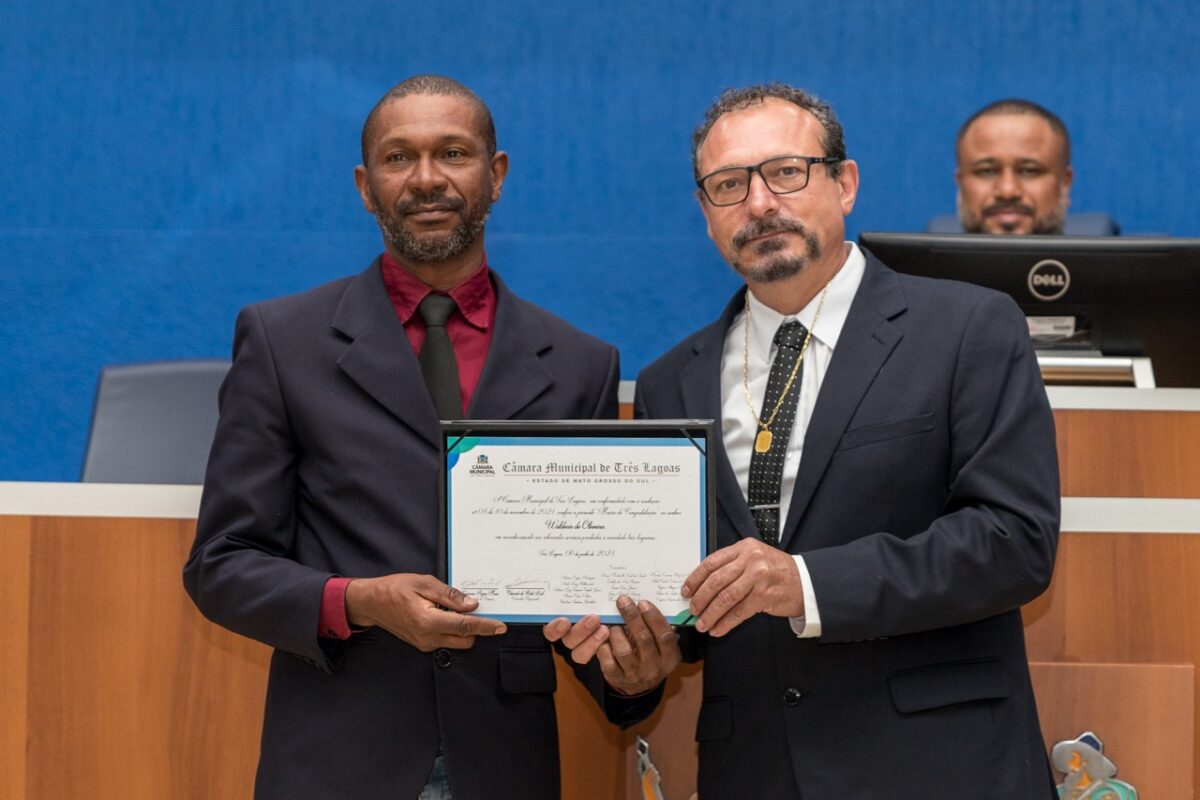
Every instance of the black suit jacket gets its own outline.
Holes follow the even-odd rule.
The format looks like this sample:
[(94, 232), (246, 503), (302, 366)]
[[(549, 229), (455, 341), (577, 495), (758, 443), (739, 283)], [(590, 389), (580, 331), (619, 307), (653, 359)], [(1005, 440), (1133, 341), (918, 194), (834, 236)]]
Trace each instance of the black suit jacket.
[[(785, 550), (805, 555), (824, 631), (818, 639), (798, 639), (786, 620), (759, 614), (723, 638), (701, 637), (690, 643), (704, 661), (704, 696), (696, 733), (700, 749), (699, 795), (710, 800), (748, 796), (816, 800), (863, 798), (1029, 798), (1054, 796), (1030, 684), (1019, 607), (1042, 592), (1051, 578), (1059, 522), (1059, 490), (1053, 421), (1023, 317), (1010, 298), (975, 286), (897, 275), (868, 253), (866, 271), (825, 376), (806, 435), (795, 490), (781, 536)], [(694, 334), (643, 371), (638, 380), (637, 412), (643, 417), (721, 418), (720, 369), (726, 331), (744, 302), (739, 292), (717, 322)], [(722, 547), (759, 533), (722, 449), (717, 461), (718, 539)]]
[[(472, 649), (424, 653), (376, 628), (343, 642), (317, 638), (317, 624), (324, 583), (333, 575), (368, 577), (397, 572), (435, 574), (438, 549), (439, 422), (414, 353), (387, 296), (377, 261), (363, 273), (298, 295), (247, 307), (237, 320), (232, 367), (222, 389), (220, 418), (207, 472), (195, 544), (184, 570), (185, 587), (203, 613), (218, 624), (273, 646), (256, 795), (263, 798), (414, 798), (424, 783), (440, 744), (456, 798), (557, 798), (559, 782), (552, 653), (538, 626), (512, 626), (504, 636), (480, 638)], [(619, 375), (617, 351), (515, 296), (493, 275), (498, 294), (491, 347), (468, 414), (474, 419), (614, 418)], [(653, 708), (656, 697), (627, 701), (605, 696), (598, 668), (577, 670), (614, 722), (631, 723)]]

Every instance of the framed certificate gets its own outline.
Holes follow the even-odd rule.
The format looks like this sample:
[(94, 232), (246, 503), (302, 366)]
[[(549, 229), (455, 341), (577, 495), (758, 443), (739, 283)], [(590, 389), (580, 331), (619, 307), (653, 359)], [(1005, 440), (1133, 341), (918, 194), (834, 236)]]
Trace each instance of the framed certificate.
[(690, 622), (686, 601), (678, 594), (684, 580), (713, 548), (714, 466), (709, 455), (714, 426), (710, 420), (659, 420), (615, 422), (472, 421), (443, 423), (442, 538), (440, 565), (444, 581), (480, 601), (477, 614), (514, 623), (540, 623), (564, 616), (574, 621), (592, 612), (608, 623), (621, 623), (615, 600), (622, 594), (651, 601), (676, 625)]

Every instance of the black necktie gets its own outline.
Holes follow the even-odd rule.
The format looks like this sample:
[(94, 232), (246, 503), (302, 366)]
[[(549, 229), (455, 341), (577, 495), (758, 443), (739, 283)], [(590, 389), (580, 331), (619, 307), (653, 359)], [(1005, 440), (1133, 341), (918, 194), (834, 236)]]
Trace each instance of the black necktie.
[(454, 351), (444, 325), (457, 306), (449, 296), (429, 293), (420, 304), (418, 310), (426, 326), (426, 336), (419, 355), (419, 361), (424, 379), (440, 419), (459, 419), (463, 414), (458, 372)]
[[(773, 546), (779, 545), (780, 524), (780, 491), (785, 458), (800, 391), (801, 377), (798, 371), (787, 395), (770, 425), (770, 445), (765, 453), (753, 447), (749, 472), (748, 502), (764, 542)], [(785, 387), (800, 358), (807, 331), (798, 320), (782, 323), (774, 338), (777, 352), (769, 374), (767, 388), (758, 416), (763, 421), (770, 419)]]

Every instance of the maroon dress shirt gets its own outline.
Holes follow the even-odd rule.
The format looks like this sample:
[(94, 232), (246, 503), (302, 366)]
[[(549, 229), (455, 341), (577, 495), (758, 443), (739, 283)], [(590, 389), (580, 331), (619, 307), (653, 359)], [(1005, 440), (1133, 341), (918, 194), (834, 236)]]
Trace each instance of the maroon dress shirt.
[[(457, 309), (447, 321), (446, 329), (455, 353), (465, 417), (484, 365), (492, 336), (496, 305), (496, 297), (485, 255), (483, 263), (470, 277), (446, 293), (457, 304)], [(387, 293), (415, 353), (419, 353), (425, 339), (426, 327), (417, 310), (420, 303), (432, 290), (386, 253), (381, 258), (382, 276)], [(353, 631), (348, 623), (345, 607), (345, 591), (352, 578), (334, 577), (325, 583), (318, 625), (318, 635), (325, 638), (347, 639)]]

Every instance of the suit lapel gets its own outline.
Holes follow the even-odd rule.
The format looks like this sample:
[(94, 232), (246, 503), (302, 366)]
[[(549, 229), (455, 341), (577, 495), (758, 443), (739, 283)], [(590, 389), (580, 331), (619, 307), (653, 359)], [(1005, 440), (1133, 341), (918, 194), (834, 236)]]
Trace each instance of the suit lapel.
[(497, 304), (493, 335), (484, 367), (468, 411), (468, 417), (474, 419), (510, 419), (553, 386), (554, 377), (542, 360), (542, 355), (554, 346), (538, 315), (532, 312), (532, 307), (509, 291), (494, 270), (492, 276), (496, 288)]
[(352, 341), (337, 362), (344, 373), (391, 413), (433, 445), (437, 446), (438, 418), (420, 371), (420, 366), (387, 294), (380, 270), (380, 262), (377, 258), (368, 269), (351, 281), (342, 297), (332, 323), (333, 327)]
[(867, 264), (861, 284), (852, 304), (824, 379), (805, 436), (800, 466), (787, 517), (781, 536), (781, 547), (787, 550), (804, 514), (854, 413), (882, 367), (902, 337), (902, 332), (889, 321), (905, 310), (906, 305), (896, 274), (864, 250)]
[(742, 537), (761, 538), (724, 448), (722, 424), (721, 363), (725, 339), (732, 320), (744, 306), (744, 287), (728, 304), (718, 321), (709, 327), (694, 344), (695, 358), (681, 371), (680, 379), (685, 411), (690, 419), (714, 419), (714, 437), (716, 481), (716, 492), (718, 500), (733, 524), (736, 533)]

